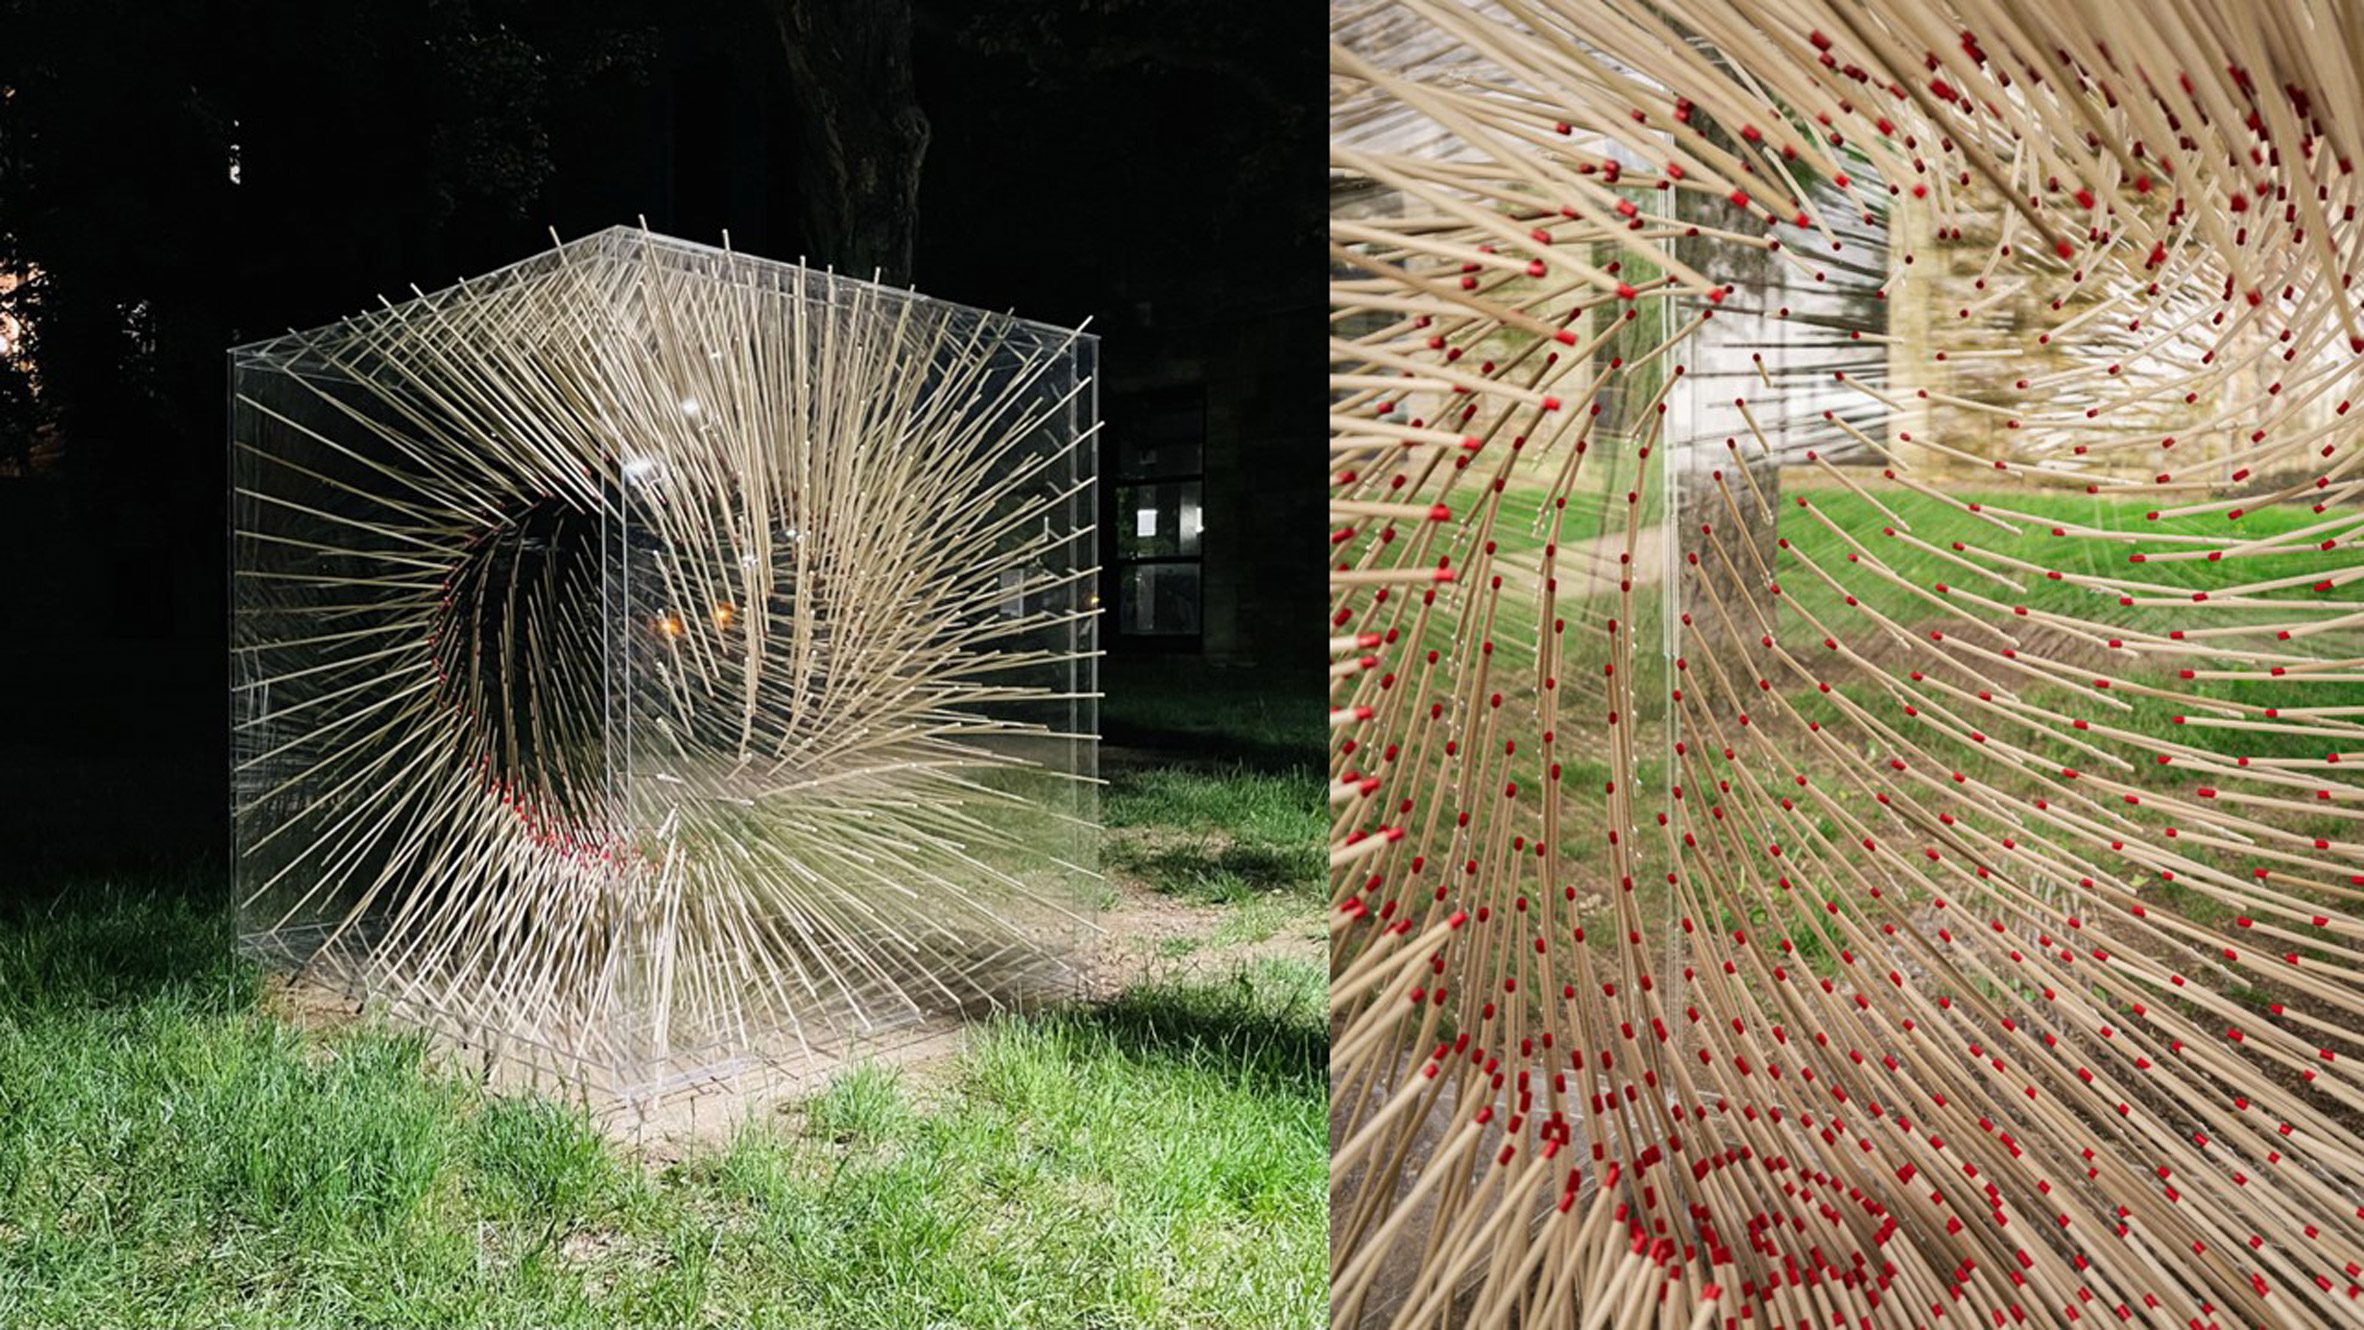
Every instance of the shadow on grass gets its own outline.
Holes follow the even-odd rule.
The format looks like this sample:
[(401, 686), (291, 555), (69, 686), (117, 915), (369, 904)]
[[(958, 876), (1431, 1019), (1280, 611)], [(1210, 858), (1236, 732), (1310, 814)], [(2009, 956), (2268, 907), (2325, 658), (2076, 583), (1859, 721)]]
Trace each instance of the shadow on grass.
[(1198, 765), (1215, 763), (1277, 774), (1304, 769), (1320, 756), (1320, 749), (1307, 750), (1298, 745), (1232, 737), (1208, 730), (1139, 730), (1112, 721), (1103, 726), (1102, 742), (1156, 755), (1160, 760)]
[(233, 926), (217, 882), (171, 882), (135, 885), (110, 883), (51, 887), (0, 906), (0, 1011), (27, 1014), (125, 1006), (161, 999), (175, 1002), (188, 1011), (227, 1014), (250, 1007), (260, 994), (259, 969), (233, 954)]
[(1228, 982), (1161, 982), (1138, 986), (1098, 1006), (1071, 1008), (1053, 1017), (1087, 1038), (1105, 1039), (1113, 1048), (1133, 1058), (1165, 1060), (1201, 1068), (1216, 1068), (1239, 1082), (1309, 1093), (1327, 1093), (1328, 1041), (1319, 974), (1310, 964), (1267, 961), (1240, 968)]
[(1107, 862), (1159, 892), (1185, 900), (1224, 906), (1287, 898), (1310, 905), (1323, 899), (1325, 827), (1320, 777), (1310, 765), (1270, 773), (1241, 766), (1133, 766), (1112, 770), (1100, 808), (1110, 830), (1105, 843)]
[(1144, 879), (1157, 889), (1182, 898), (1216, 904), (1234, 904), (1276, 893), (1304, 892), (1321, 878), (1322, 856), (1320, 845), (1261, 842), (1232, 843), (1218, 846), (1200, 841), (1147, 847), (1125, 844), (1111, 846), (1110, 861)]
[(1289, 772), (1322, 765), (1326, 755), (1326, 717), (1306, 671), (1218, 667), (1195, 660), (1114, 660), (1107, 663), (1102, 676), (1101, 730), (1104, 743), (1153, 753), (1165, 761), (1207, 762), (1265, 772)]

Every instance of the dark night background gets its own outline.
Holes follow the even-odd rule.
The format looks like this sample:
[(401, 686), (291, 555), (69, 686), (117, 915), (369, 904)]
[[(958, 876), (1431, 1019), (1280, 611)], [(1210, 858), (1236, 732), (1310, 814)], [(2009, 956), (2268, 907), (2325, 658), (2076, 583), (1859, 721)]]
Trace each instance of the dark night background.
[(643, 216), (656, 231), (864, 274), (876, 267), (928, 294), (1100, 332), (1104, 524), (1113, 533), (1120, 471), (1148, 481), (1127, 503), (1204, 504), (1201, 548), (1140, 565), (1115, 537), (1103, 539), (1108, 687), (1187, 677), (1271, 680), (1314, 703), (1321, 568), (1281, 539), (1313, 527), (1321, 452), (1321, 8), (1228, 0), (1064, 0), (873, 4), (834, 0), (696, 0), (679, 6), (606, 0), (163, 0), (0, 0), (0, 460), (0, 840), (17, 886), (59, 872), (220, 864), (227, 835), (224, 348), (502, 265), (565, 238)]

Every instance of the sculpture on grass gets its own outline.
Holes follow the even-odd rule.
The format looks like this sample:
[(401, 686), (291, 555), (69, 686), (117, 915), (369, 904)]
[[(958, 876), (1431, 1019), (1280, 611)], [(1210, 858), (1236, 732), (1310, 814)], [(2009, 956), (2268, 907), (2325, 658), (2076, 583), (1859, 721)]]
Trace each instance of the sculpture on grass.
[(232, 353), (235, 873), (247, 945), (570, 1083), (632, 1097), (828, 1050), (928, 1015), (1007, 1002), (1064, 983), (1094, 877), (1092, 338), (783, 264), (615, 228), (440, 292)]

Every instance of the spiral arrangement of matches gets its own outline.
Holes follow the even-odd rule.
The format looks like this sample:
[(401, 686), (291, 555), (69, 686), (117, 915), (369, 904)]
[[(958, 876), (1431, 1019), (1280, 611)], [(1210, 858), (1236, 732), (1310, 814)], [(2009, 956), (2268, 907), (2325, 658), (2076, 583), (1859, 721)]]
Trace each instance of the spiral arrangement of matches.
[(247, 944), (567, 1082), (637, 1097), (1061, 983), (1094, 879), (1092, 338), (843, 278), (617, 228), (433, 294), (233, 353), (236, 884)]
[(1333, 1317), (1340, 1326), (2337, 1326), (2364, 1320), (2364, 967), (2364, 780), (2364, 475), (2349, 403), (2362, 389), (2364, 13), (2330, 0), (2071, 5), (2024, 0), (1385, 0), (1332, 7)]

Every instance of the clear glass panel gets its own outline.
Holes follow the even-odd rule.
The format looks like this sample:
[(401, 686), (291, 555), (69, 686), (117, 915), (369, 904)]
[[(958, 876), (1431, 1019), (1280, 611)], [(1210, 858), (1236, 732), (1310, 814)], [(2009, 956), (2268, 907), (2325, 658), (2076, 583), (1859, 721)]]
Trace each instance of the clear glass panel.
[(1200, 566), (1194, 562), (1134, 564), (1123, 569), (1121, 594), (1122, 632), (1131, 635), (1194, 635), (1200, 632)]
[(447, 1033), (582, 1085), (636, 1098), (755, 1068), (777, 1069), (983, 1008), (1066, 991), (1095, 895), (1091, 338), (909, 294), (619, 229), (405, 305), (233, 353), (235, 874), (245, 944)]
[(1117, 492), (1119, 558), (1132, 559), (1199, 555), (1203, 522), (1200, 481), (1170, 481), (1148, 485), (1122, 486)]

